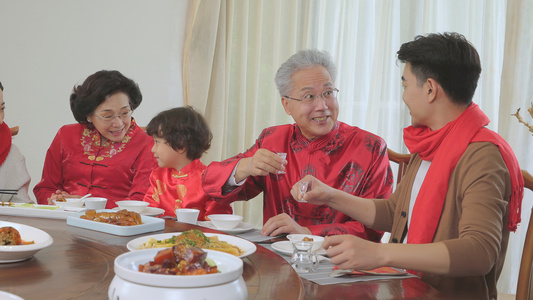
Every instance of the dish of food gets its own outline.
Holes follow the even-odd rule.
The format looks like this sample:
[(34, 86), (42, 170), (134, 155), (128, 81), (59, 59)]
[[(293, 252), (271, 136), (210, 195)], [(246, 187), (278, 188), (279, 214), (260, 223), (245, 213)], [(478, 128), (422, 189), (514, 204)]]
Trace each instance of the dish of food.
[[(122, 226), (94, 221), (80, 218), (85, 214), (81, 212), (79, 213), (72, 213), (67, 216), (67, 225), (113, 234), (120, 236), (128, 236), (162, 230), (165, 228), (165, 220), (148, 216), (141, 215), (141, 224), (133, 226)], [(103, 212), (112, 213), (118, 213), (114, 210), (96, 210), (97, 213)]]
[(115, 212), (111, 212), (103, 211), (98, 212), (95, 210), (87, 210), (84, 215), (79, 216), (82, 219), (104, 223), (122, 226), (133, 226), (142, 224), (141, 214), (132, 211), (128, 211), (124, 209)]
[[(198, 230), (192, 230), (190, 231), (158, 234), (150, 236), (146, 236), (131, 240), (126, 246), (131, 251), (154, 248), (161, 248), (170, 247), (182, 242), (191, 246), (196, 246), (201, 243), (206, 244), (206, 248), (199, 246), (204, 249), (214, 250), (232, 254), (239, 257), (245, 257), (255, 252), (258, 248), (254, 244), (241, 238), (227, 235), (210, 233), (203, 233)], [(208, 241), (205, 240), (202, 236), (208, 237)]]
[(229, 229), (225, 229), (217, 228), (217, 227), (213, 225), (211, 221), (198, 221), (198, 225), (212, 229), (213, 229), (221, 231), (228, 233), (233, 234), (243, 233), (254, 229), (254, 225), (250, 223), (242, 222), (239, 223), (235, 228)]
[[(279, 252), (286, 255), (292, 255), (293, 253), (293, 249), (292, 242), (288, 241), (280, 241), (271, 244), (271, 247), (278, 252)], [(326, 255), (326, 250), (322, 248), (319, 249), (314, 252), (319, 255)]]
[[(16, 245), (0, 245), (0, 263), (8, 263), (20, 261), (28, 259), (34, 256), (39, 251), (49, 246), (53, 243), (52, 237), (44, 231), (27, 225), (4, 221), (0, 221), (0, 228), (10, 227), (16, 230), (20, 236), (20, 244)], [(18, 238), (12, 235), (13, 234), (12, 230), (5, 230), (4, 234), (5, 238), (9, 240), (9, 242), (16, 242)]]
[(144, 286), (152, 286), (170, 288), (193, 288), (197, 287), (204, 288), (210, 286), (232, 282), (242, 276), (243, 264), (241, 259), (229, 254), (212, 250), (204, 250), (207, 254), (207, 259), (211, 259), (217, 267), (217, 273), (200, 275), (179, 275), (173, 276), (158, 274), (139, 272), (139, 266), (155, 260), (153, 259), (161, 249), (146, 249), (142, 250), (129, 252), (120, 255), (115, 259), (114, 266), (115, 274), (121, 278), (133, 283), (141, 284)]
[(289, 234), (288, 236), (287, 234), (287, 239), (292, 242), (305, 241), (311, 242), (313, 244), (312, 248), (313, 250), (311, 251), (316, 251), (320, 249), (324, 240), (324, 237), (320, 236), (304, 234)]
[(197, 275), (214, 274), (219, 273), (215, 262), (207, 258), (207, 252), (203, 251), (201, 248), (195, 247), (190, 248), (183, 245), (177, 245), (159, 251), (155, 256), (154, 259), (144, 264), (139, 264), (139, 271), (145, 273), (169, 275)]
[(0, 245), (2, 246), (13, 245), (26, 245), (33, 244), (36, 242), (32, 241), (28, 241), (22, 240), (22, 239), (18, 230), (10, 226), (6, 226), (4, 227), (0, 227)]
[(53, 202), (56, 206), (63, 207), (75, 207), (80, 208), (84, 205), (84, 201), (80, 198), (66, 198), (61, 199), (53, 200)]
[[(153, 207), (147, 207), (139, 214), (147, 216), (158, 216), (164, 213), (165, 212), (164, 209)], [(115, 211), (121, 210), (117, 207), (113, 208), (113, 210), (117, 210)]]

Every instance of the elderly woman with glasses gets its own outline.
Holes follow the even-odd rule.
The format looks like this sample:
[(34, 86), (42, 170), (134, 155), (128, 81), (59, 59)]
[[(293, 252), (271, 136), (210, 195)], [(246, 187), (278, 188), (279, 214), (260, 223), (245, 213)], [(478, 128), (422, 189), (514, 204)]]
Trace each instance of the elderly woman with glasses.
[(392, 175), (384, 141), (380, 137), (337, 120), (339, 110), (337, 96), (338, 90), (335, 86), (336, 68), (330, 56), (326, 52), (317, 50), (303, 50), (290, 57), (279, 69), (275, 78), (285, 112), (293, 118), (296, 123), (265, 128), (254, 145), (247, 151), (221, 162), (214, 162), (209, 165), (204, 175), (203, 188), (209, 196), (222, 203), (228, 203), (238, 200), (249, 200), (264, 191), (264, 202), (262, 235), (274, 236), (284, 233), (301, 233), (325, 236), (339, 234), (352, 234), (374, 241), (380, 241), (382, 233), (370, 229), (346, 215), (327, 206), (316, 206), (298, 201), (291, 196), (291, 188), (303, 177), (310, 174), (318, 177), (332, 187), (362, 197), (388, 198), (392, 190)]
[(107, 208), (114, 208), (116, 201), (127, 199), (141, 201), (150, 185), (149, 180), (150, 173), (157, 165), (155, 159), (150, 151), (153, 141), (136, 123), (131, 114), (141, 103), (142, 95), (137, 84), (117, 71), (102, 70), (88, 77), (81, 85), (75, 86), (70, 97), (70, 106), (77, 123), (63, 126), (56, 135), (46, 155), (41, 181), (34, 187), (34, 193), (39, 204), (50, 204), (59, 197), (77, 197), (87, 194), (97, 197), (107, 198)]

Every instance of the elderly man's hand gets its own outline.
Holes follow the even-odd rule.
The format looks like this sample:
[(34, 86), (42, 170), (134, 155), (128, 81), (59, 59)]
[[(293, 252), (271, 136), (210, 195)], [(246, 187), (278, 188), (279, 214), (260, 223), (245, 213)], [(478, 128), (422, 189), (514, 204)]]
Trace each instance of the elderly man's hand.
[(303, 227), (298, 224), (288, 215), (286, 213), (282, 213), (269, 219), (264, 225), (262, 229), (261, 234), (267, 236), (276, 236), (283, 233), (292, 234), (290, 233), (311, 234), (311, 232), (307, 227)]
[(287, 165), (287, 161), (275, 153), (270, 151), (266, 149), (258, 149), (252, 157), (244, 158), (239, 162), (235, 175), (235, 181), (239, 182), (248, 177), (249, 176), (265, 176), (271, 173), (275, 174), (281, 171), (285, 170), (285, 166)]

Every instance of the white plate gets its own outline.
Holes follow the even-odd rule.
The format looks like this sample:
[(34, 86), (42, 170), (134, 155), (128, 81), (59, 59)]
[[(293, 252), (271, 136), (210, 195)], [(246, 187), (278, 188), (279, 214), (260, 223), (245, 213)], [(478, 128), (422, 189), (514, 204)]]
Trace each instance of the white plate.
[(229, 229), (221, 229), (213, 225), (211, 221), (198, 221), (198, 225), (212, 229), (218, 230), (221, 231), (228, 233), (233, 234), (243, 233), (251, 230), (254, 229), (254, 225), (250, 223), (242, 222), (239, 223), (235, 228)]
[[(283, 254), (290, 255), (292, 255), (293, 251), (292, 243), (289, 241), (280, 241), (271, 244), (271, 247), (275, 250)], [(322, 248), (321, 248), (315, 252), (316, 254), (321, 255), (326, 255), (326, 250)]]
[[(67, 225), (74, 226), (107, 233), (114, 234), (120, 236), (130, 236), (150, 232), (162, 230), (165, 228), (165, 221), (164, 219), (141, 215), (142, 224), (131, 226), (122, 226), (104, 223), (83, 219), (79, 218), (86, 213), (80, 212), (82, 213), (72, 213), (67, 216)], [(113, 210), (95, 210), (98, 212), (117, 212)]]
[(187, 288), (202, 287), (223, 284), (238, 279), (242, 274), (243, 268), (243, 264), (242, 260), (230, 254), (212, 250), (205, 250), (207, 253), (207, 257), (213, 260), (217, 266), (217, 268), (220, 273), (200, 275), (169, 275), (145, 273), (138, 271), (138, 266), (154, 260), (155, 255), (163, 249), (155, 248), (153, 249), (147, 249), (125, 253), (120, 255), (115, 259), (114, 266), (114, 270), (117, 276), (129, 281), (145, 285), (162, 287), (167, 288)]
[[(207, 237), (216, 236), (220, 239), (218, 240), (224, 241), (240, 248), (244, 253), (238, 257), (243, 258), (254, 253), (257, 249), (256, 245), (253, 243), (241, 238), (233, 236), (221, 234), (208, 233), (204, 233)], [(162, 240), (170, 238), (173, 236), (180, 235), (182, 232), (175, 232), (173, 233), (166, 233), (154, 235), (149, 235), (141, 237), (134, 239), (127, 243), (127, 249), (131, 251), (138, 251), (140, 246), (146, 242), (151, 238), (158, 240)]]
[(10, 226), (18, 230), (21, 236), (21, 239), (28, 242), (32, 241), (36, 242), (34, 244), (24, 245), (18, 245), (0, 246), (0, 263), (7, 263), (25, 260), (31, 258), (36, 253), (42, 249), (49, 246), (53, 243), (52, 237), (44, 231), (33, 227), (22, 224), (4, 221), (0, 221), (0, 227)]
[(0, 299), (5, 300), (24, 300), (24, 299), (18, 296), (7, 292), (1, 291), (0, 292)]
[(85, 208), (67, 207), (64, 208), (56, 206), (48, 205), (42, 205), (30, 203), (13, 203), (12, 206), (0, 206), (0, 215), (10, 215), (15, 216), (36, 217), (46, 218), (61, 219), (67, 219), (68, 214), (85, 210)]
[[(147, 207), (139, 214), (147, 216), (158, 216), (164, 213), (165, 211), (164, 209), (153, 207)], [(116, 207), (112, 209), (115, 210), (121, 210), (117, 207)]]

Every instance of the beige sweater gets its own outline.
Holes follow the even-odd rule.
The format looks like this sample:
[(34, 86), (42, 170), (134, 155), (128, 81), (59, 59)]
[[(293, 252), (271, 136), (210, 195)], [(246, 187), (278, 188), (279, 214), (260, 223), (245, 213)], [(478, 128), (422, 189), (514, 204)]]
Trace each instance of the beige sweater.
[(27, 171), (24, 157), (17, 147), (13, 143), (10, 150), (10, 151), (5, 161), (0, 167), (0, 189), (17, 189), (18, 191), (16, 195), (0, 194), (0, 202), (6, 202), (31, 203), (34, 202), (29, 198), (28, 191), (30, 181), (30, 177)]
[[(511, 182), (509, 173), (497, 146), (487, 142), (471, 143), (452, 172), (441, 218), (433, 242), (444, 242), (449, 251), (451, 264), (448, 276), (424, 273), (421, 278), (433, 287), (455, 299), (496, 299), (497, 295), (496, 284), (503, 266), (509, 235), (507, 227), (507, 206), (511, 193)], [(414, 155), (401, 182), (389, 200), (375, 200), (377, 212), (374, 229), (391, 232), (390, 242), (401, 243), (405, 236), (410, 195), (414, 180), (421, 163), (419, 155)]]

